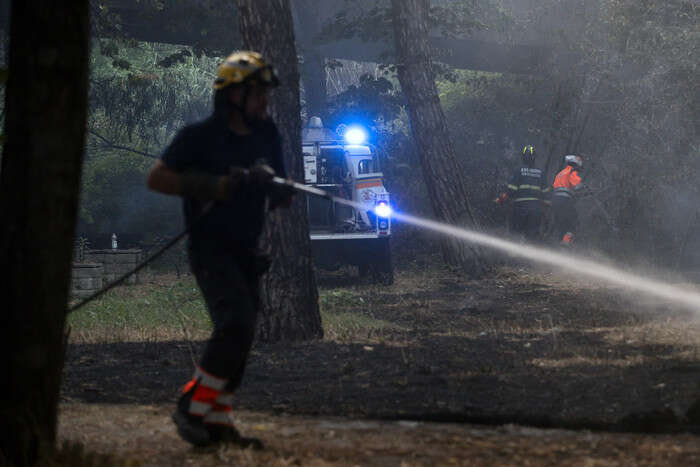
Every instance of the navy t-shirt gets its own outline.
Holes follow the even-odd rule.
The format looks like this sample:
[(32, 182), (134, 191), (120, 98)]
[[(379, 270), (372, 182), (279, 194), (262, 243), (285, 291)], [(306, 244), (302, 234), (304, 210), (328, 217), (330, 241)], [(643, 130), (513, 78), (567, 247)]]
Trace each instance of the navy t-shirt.
[[(213, 116), (205, 120), (185, 127), (180, 130), (160, 158), (167, 167), (177, 172), (193, 171), (217, 175), (229, 175), (231, 166), (247, 168), (259, 163), (265, 163), (271, 166), (279, 177), (286, 177), (281, 151), (281, 139), (273, 121), (262, 122), (250, 135), (241, 136), (231, 131), (225, 119)], [(206, 203), (190, 197), (184, 197), (183, 205), (186, 225), (191, 228), (187, 245), (193, 252), (204, 254), (232, 254), (256, 248), (264, 223), (265, 193), (247, 186), (235, 190), (229, 201), (217, 201), (210, 212), (198, 220)]]

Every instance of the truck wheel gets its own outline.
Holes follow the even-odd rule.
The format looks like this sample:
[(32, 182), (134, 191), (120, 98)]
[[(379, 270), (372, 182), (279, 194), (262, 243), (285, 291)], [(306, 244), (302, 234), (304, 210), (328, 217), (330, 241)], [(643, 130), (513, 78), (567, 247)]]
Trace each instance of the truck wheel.
[(394, 281), (393, 268), (391, 260), (391, 253), (389, 239), (381, 239), (378, 243), (376, 251), (376, 258), (373, 266), (374, 277), (377, 282), (384, 285), (391, 285)]
[(361, 278), (365, 278), (369, 276), (371, 272), (371, 270), (370, 265), (368, 260), (364, 260), (358, 265), (358, 269), (359, 277)]

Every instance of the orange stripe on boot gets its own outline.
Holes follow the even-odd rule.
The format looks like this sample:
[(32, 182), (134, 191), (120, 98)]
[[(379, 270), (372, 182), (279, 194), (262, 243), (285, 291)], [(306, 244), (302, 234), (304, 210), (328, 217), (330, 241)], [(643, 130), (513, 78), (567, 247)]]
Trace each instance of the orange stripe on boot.
[(181, 392), (184, 394), (192, 390), (196, 383), (197, 385), (197, 380), (198, 379), (194, 378), (193, 379), (187, 382), (183, 387)]

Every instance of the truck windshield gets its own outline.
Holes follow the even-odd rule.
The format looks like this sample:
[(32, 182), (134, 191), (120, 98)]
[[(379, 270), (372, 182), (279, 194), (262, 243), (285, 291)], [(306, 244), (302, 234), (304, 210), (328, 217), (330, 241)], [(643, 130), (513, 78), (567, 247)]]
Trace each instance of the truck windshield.
[(331, 160), (341, 162), (339, 161), (344, 161), (344, 156), (345, 152), (342, 147), (320, 147), (320, 153), (321, 157), (325, 157)]
[(358, 174), (368, 174), (377, 172), (375, 161), (372, 159), (361, 159), (358, 163)]
[(348, 172), (345, 160), (345, 150), (341, 147), (320, 147), (320, 160), (323, 183), (340, 184), (347, 183)]

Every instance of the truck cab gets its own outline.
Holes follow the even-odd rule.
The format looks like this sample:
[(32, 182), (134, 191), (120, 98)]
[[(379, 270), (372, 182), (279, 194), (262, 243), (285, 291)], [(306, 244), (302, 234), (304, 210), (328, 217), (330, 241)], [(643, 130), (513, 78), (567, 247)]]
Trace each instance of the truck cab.
[(357, 265), (360, 275), (382, 283), (393, 283), (390, 249), (391, 225), (389, 192), (385, 189), (376, 149), (367, 142), (366, 132), (362, 128), (342, 125), (335, 131), (325, 128), (320, 118), (312, 117), (302, 132), (302, 146), (305, 180), (305, 184), (321, 189), (336, 197), (347, 199), (366, 207), (361, 209), (340, 204), (328, 199), (307, 197), (307, 205), (313, 254), (317, 267), (333, 270), (343, 265)]

